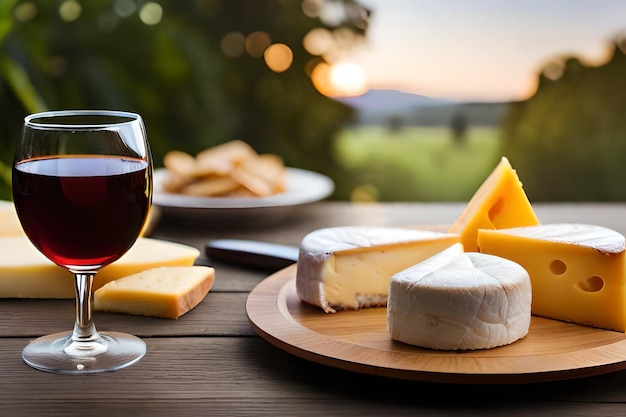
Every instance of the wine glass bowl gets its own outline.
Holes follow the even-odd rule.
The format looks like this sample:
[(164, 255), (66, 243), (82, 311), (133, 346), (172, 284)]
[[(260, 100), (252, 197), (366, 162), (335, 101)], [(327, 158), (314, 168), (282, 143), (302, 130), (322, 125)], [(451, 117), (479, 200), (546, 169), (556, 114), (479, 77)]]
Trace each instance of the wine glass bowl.
[(44, 336), (30, 343), (22, 352), (23, 361), (36, 369), (59, 373), (93, 373), (119, 369), (138, 361), (146, 352), (145, 342), (135, 336), (114, 332), (97, 332), (92, 318), (93, 279), (99, 269), (115, 261), (128, 251), (138, 237), (147, 218), (152, 198), (152, 162), (145, 127), (139, 115), (127, 112), (82, 110), (38, 113), (25, 117), (22, 134), (16, 148), (12, 174), (14, 202), (19, 219), (26, 234), (35, 247), (53, 262), (74, 273), (76, 285), (76, 320), (73, 331)]

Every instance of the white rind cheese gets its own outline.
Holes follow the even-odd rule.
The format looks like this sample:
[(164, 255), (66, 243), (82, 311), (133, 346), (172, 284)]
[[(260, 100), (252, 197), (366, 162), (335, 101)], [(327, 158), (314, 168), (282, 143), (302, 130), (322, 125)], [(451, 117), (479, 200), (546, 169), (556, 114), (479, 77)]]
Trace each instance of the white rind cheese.
[(509, 235), (530, 239), (534, 239), (557, 243), (562, 243), (577, 246), (590, 248), (608, 254), (617, 254), (625, 251), (626, 247), (626, 238), (620, 233), (614, 230), (601, 226), (597, 225), (574, 223), (555, 223), (533, 226), (508, 228), (502, 229), (502, 233)]
[(387, 314), (388, 329), (392, 339), (409, 344), (428, 348), (446, 350), (462, 350), (485, 349), (513, 343), (528, 333), (531, 317), (531, 282), (526, 270), (514, 262), (495, 256), (471, 252), (464, 253), (461, 245), (456, 245), (419, 264), (398, 273), (391, 278)]
[(198, 305), (206, 296), (212, 287), (215, 276), (214, 268), (205, 266), (171, 267), (158, 267), (130, 275), (108, 283), (96, 291), (94, 295), (94, 309), (98, 311), (114, 312), (173, 319), (177, 319)]
[(307, 234), (301, 242), (296, 277), (296, 286), (299, 297), (304, 301), (322, 308), (325, 312), (332, 313), (342, 310), (382, 306), (386, 306), (389, 287), (389, 281), (392, 275), (433, 255), (451, 246), (459, 241), (459, 235), (432, 231), (386, 227), (345, 226), (320, 229)]
[[(62, 298), (71, 299), (75, 298), (74, 280), (72, 274), (65, 269), (51, 262), (33, 246), (26, 236), (20, 237), (0, 237), (0, 298)], [(159, 266), (191, 266), (201, 253), (198, 249), (187, 245), (148, 238), (139, 238), (133, 246), (123, 257), (99, 271), (94, 280), (94, 290), (108, 282), (134, 273)]]

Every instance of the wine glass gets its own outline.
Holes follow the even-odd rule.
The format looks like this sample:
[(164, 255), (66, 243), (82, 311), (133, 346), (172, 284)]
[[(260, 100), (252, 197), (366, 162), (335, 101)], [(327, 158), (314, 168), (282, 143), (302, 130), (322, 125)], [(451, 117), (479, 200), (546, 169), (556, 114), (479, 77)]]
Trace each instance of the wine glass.
[(152, 159), (142, 118), (137, 114), (118, 111), (67, 110), (32, 114), (25, 118), (21, 137), (16, 148), (12, 174), (14, 203), (21, 223), (26, 234), (35, 247), (53, 262), (74, 273), (76, 289), (76, 319), (73, 330), (40, 337), (26, 346), (22, 353), (23, 361), (37, 369), (54, 373), (77, 374), (113, 371), (133, 364), (146, 354), (146, 345), (140, 338), (120, 332), (97, 332), (92, 317), (93, 281), (99, 269), (119, 259), (136, 241), (146, 220), (152, 198)]

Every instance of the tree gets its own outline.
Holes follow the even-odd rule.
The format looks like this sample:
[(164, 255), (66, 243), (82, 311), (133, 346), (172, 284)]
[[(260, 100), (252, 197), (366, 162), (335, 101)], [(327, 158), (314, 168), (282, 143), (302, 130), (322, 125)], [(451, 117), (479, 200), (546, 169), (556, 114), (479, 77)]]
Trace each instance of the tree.
[(468, 123), (467, 119), (464, 113), (460, 111), (456, 111), (451, 117), (450, 126), (452, 133), (454, 143), (458, 145), (464, 143), (467, 135)]
[[(11, 25), (0, 45), (0, 64), (8, 63), (25, 77), (27, 84), (17, 85), (6, 70), (0, 73), (0, 107), (4, 116), (0, 121), (0, 131), (4, 137), (0, 150), (0, 161), (10, 165), (12, 150), (25, 114), (43, 109), (80, 108), (106, 108), (139, 112), (145, 120), (156, 166), (162, 166), (162, 156), (173, 148), (193, 153), (234, 138), (246, 141), (260, 152), (281, 154), (287, 164), (337, 176), (339, 169), (330, 155), (333, 136), (352, 115), (352, 109), (320, 94), (308, 78), (312, 66), (325, 60), (304, 50), (302, 39), (314, 28), (327, 28), (330, 32), (347, 29), (357, 38), (365, 35), (367, 13), (353, 0), (327, 0), (344, 10), (341, 18), (328, 25), (320, 8), (326, 3), (313, 1), (251, 0), (222, 1), (214, 0), (180, 1), (172, 0), (147, 1), (129, 0), (58, 1), (30, 0), (0, 9), (0, 27), (9, 20)], [(268, 46), (281, 45), (287, 67), (271, 67), (267, 56)], [(25, 89), (33, 92), (30, 96), (38, 105), (27, 105)]]
[(534, 96), (527, 100), (513, 104), (504, 122), (503, 137), (503, 154), (508, 156), (518, 171), (531, 201), (626, 201), (626, 187), (622, 186), (626, 174), (626, 119), (620, 114), (626, 106), (626, 54), (626, 40), (615, 42), (612, 55), (606, 64), (596, 67), (584, 66), (577, 58), (569, 57), (551, 64), (540, 77), (538, 88)]

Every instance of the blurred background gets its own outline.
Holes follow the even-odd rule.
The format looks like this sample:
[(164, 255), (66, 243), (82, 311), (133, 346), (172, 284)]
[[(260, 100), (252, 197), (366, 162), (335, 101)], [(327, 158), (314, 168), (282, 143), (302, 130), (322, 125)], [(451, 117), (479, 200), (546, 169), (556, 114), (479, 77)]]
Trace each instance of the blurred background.
[(193, 153), (233, 139), (245, 140), (259, 152), (280, 154), (287, 165), (330, 175), (337, 187), (332, 199), (359, 201), (467, 201), (504, 154), (517, 170), (531, 201), (626, 201), (626, 3), (622, 0), (530, 0), (522, 2), (490, 0), (358, 0), (0, 0), (0, 198), (10, 199), (10, 165), (24, 115), (50, 109), (104, 108), (139, 112), (145, 120), (157, 168), (166, 152), (175, 149)]

